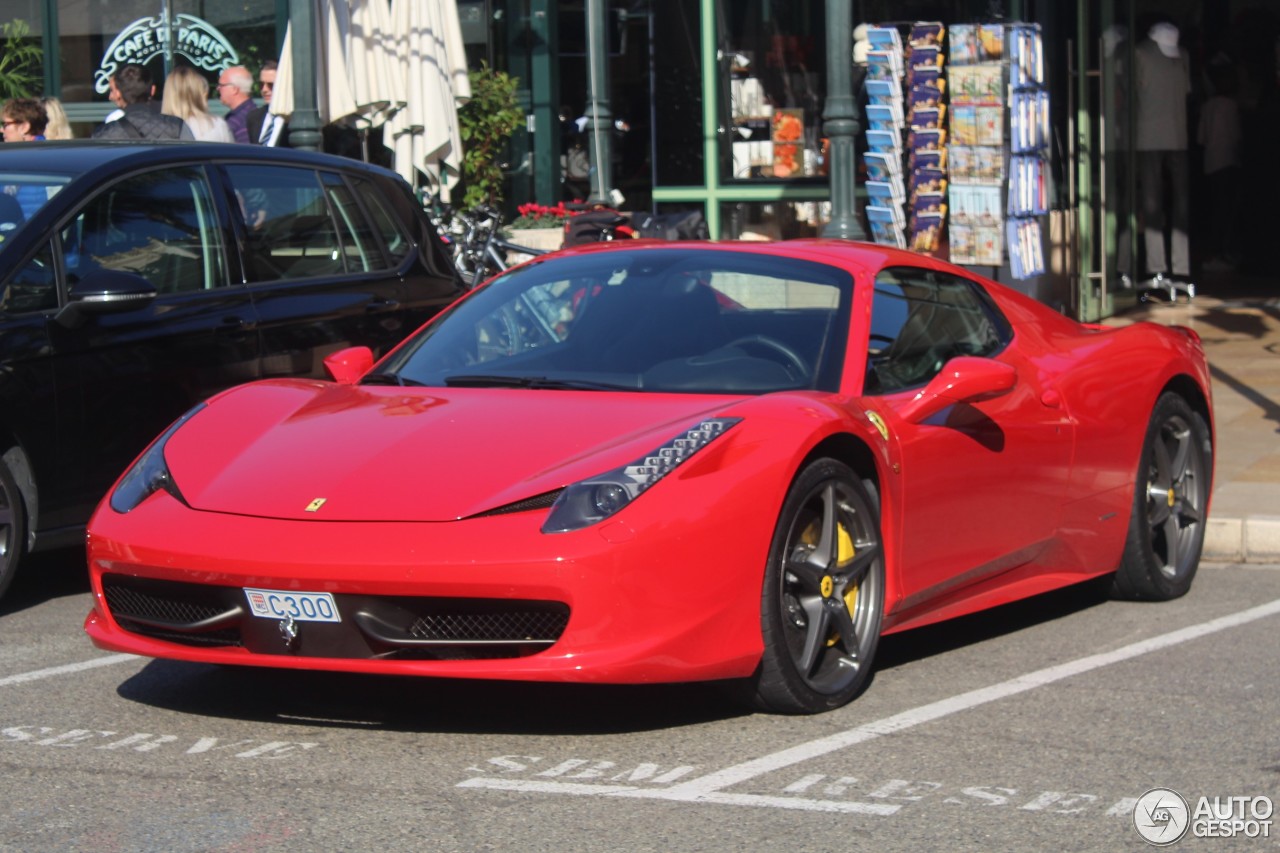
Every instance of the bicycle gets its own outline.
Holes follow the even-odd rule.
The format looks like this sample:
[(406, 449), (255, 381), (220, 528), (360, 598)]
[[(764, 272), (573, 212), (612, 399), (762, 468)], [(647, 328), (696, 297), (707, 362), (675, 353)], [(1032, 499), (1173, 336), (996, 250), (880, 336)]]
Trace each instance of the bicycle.
[(451, 205), (440, 200), (439, 193), (427, 187), (420, 191), (420, 202), (449, 251), (455, 268), (466, 286), (471, 289), (488, 278), (511, 267), (505, 253), (518, 253), (530, 256), (547, 254), (548, 250), (524, 246), (501, 237), (502, 216), (497, 209), (489, 205), (480, 205), (468, 212), (454, 209)]
[(465, 224), (464, 233), (458, 245), (455, 262), (460, 274), (469, 287), (474, 287), (488, 278), (510, 267), (506, 253), (517, 253), (534, 256), (547, 254), (548, 250), (519, 245), (501, 236), (502, 215), (494, 208), (488, 205), (479, 205), (468, 213), (455, 213)]

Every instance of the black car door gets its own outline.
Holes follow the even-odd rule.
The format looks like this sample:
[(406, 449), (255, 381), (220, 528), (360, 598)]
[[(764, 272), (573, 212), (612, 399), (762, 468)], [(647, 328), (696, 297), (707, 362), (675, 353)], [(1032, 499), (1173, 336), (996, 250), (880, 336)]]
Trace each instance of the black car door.
[(42, 485), (41, 503), (62, 508), (68, 523), (82, 523), (113, 481), (152, 438), (196, 402), (226, 387), (261, 376), (257, 319), (246, 287), (231, 284), (228, 275), (226, 208), (217, 199), (202, 165), (171, 165), (142, 171), (118, 180), (87, 199), (59, 234), (69, 289), (94, 269), (117, 270), (141, 275), (158, 291), (140, 307), (106, 314), (85, 314), (73, 322), (49, 325), (53, 355), (60, 363), (57, 388), (66, 417), (59, 430), (59, 474), (48, 487)]
[(382, 242), (377, 238), (350, 188), (338, 172), (294, 165), (229, 163), (221, 167), (243, 216), (242, 247), (244, 274), (259, 318), (265, 376), (324, 376), (323, 358), (348, 346), (364, 345), (380, 356), (414, 328), (404, 308), (405, 286)]

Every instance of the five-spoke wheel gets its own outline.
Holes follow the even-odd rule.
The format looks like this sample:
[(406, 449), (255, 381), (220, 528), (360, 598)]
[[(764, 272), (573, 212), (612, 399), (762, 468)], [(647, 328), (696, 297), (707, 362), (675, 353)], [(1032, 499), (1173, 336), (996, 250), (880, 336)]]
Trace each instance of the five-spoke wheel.
[(807, 466), (796, 479), (783, 506), (771, 548), (762, 597), (762, 629), (766, 648), (753, 682), (755, 705), (765, 710), (787, 713), (813, 713), (841, 706), (852, 699), (867, 681), (880, 633), (884, 598), (884, 565), (876, 501), (868, 487), (847, 465), (832, 459), (818, 459)]
[(1186, 594), (1196, 573), (1203, 543), (1212, 467), (1211, 443), (1206, 423), (1182, 397), (1168, 392), (1158, 400), (1148, 428), (1138, 472), (1133, 511), (1123, 559), (1115, 580), (1115, 593), (1126, 598), (1165, 600)]

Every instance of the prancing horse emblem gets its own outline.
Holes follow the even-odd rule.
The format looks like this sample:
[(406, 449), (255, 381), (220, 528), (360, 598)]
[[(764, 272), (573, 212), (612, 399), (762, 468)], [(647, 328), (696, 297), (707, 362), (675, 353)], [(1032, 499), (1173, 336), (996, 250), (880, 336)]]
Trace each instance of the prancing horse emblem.
[(313, 500), (306, 508), (306, 512), (317, 512), (325, 503), (327, 499), (322, 497)]
[(298, 635), (298, 626), (292, 615), (286, 614), (286, 617), (278, 622), (278, 627), (287, 647), (291, 647)]

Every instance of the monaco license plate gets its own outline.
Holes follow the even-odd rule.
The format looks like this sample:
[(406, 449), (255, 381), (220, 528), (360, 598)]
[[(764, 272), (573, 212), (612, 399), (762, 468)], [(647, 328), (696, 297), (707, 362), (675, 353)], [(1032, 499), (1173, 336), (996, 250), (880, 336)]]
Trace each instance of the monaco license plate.
[(318, 593), (244, 588), (253, 616), (273, 619), (291, 619), (295, 621), (336, 622), (341, 621), (333, 596), (328, 593)]

